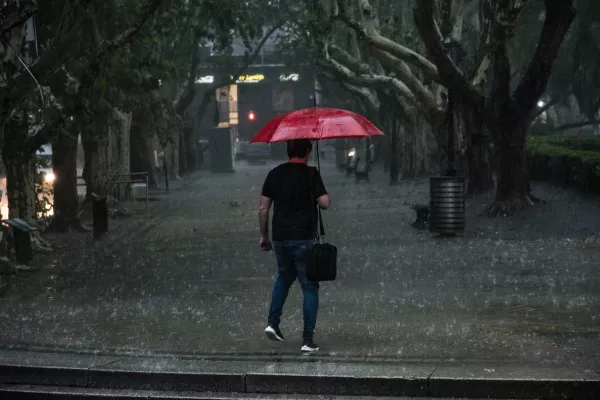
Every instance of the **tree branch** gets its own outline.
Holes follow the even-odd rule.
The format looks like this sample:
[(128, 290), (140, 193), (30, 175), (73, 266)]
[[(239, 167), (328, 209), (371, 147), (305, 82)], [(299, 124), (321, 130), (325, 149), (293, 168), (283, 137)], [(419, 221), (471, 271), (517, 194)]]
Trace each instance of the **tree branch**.
[(369, 89), (368, 88), (352, 84), (344, 80), (338, 80), (341, 84), (344, 89), (357, 96), (369, 107), (371, 111), (375, 111), (379, 109), (381, 105), (378, 96)]
[(514, 93), (517, 109), (520, 114), (520, 119), (525, 120), (530, 114), (536, 105), (538, 100), (545, 90), (552, 71), (553, 66), (565, 36), (575, 16), (575, 10), (573, 4), (573, 0), (545, 0), (546, 10), (546, 15), (542, 31), (536, 51), (530, 63), (526, 72)]
[(372, 52), (375, 57), (387, 68), (395, 74), (399, 79), (405, 83), (410, 90), (414, 93), (415, 97), (418, 101), (420, 108), (428, 115), (437, 115), (440, 111), (436, 98), (431, 91), (427, 89), (423, 83), (416, 78), (406, 63), (384, 51), (377, 49), (373, 49)]
[[(43, 52), (43, 54), (29, 66), (29, 70), (38, 80), (43, 85), (46, 83), (47, 79), (55, 73), (65, 61), (69, 59), (75, 48), (72, 44), (78, 40), (81, 25), (88, 8), (91, 4), (93, 0), (74, 0), (68, 19), (62, 22), (63, 29), (55, 36), (52, 47)], [(19, 71), (11, 76), (8, 80), (0, 84), (0, 91), (4, 92), (3, 95), (7, 109), (2, 112), (8, 114), (13, 107), (24, 99), (36, 85), (29, 72), (25, 71)]]
[[(0, 37), (4, 37), (4, 35), (10, 32), (15, 28), (24, 24), (38, 11), (36, 1), (26, 0), (16, 1), (15, 0), (5, 3), (0, 9)], [(8, 19), (4, 16), (10, 17)], [(9, 16), (15, 16), (12, 18)]]
[(104, 42), (95, 56), (97, 60), (103, 59), (104, 57), (120, 48), (129, 41), (154, 14), (158, 9), (161, 3), (161, 0), (149, 0), (143, 9), (140, 17), (135, 24), (121, 33), (119, 35), (108, 42)]
[[(350, 17), (346, 7), (343, 4), (343, 0), (336, 0), (340, 10), (339, 14), (334, 18), (341, 21), (350, 28), (356, 31), (360, 38), (364, 39), (368, 43), (379, 49), (387, 52), (418, 68), (435, 81), (440, 82), (440, 78), (436, 66), (424, 57), (412, 50), (395, 42), (380, 34), (377, 28), (377, 23), (375, 19), (375, 15), (368, 0), (362, 0), (363, 11), (366, 19), (364, 23), (360, 23), (354, 20)], [(366, 9), (371, 11), (364, 11)]]
[(327, 41), (323, 45), (323, 50), (325, 61), (321, 60), (316, 61), (318, 64), (326, 68), (330, 68), (338, 74), (351, 82), (360, 85), (393, 85), (394, 89), (398, 91), (402, 96), (413, 102), (415, 101), (414, 95), (404, 83), (393, 77), (383, 76), (373, 74), (371, 70), (367, 73), (356, 74), (351, 69), (335, 60), (329, 53), (329, 45)]
[(443, 39), (434, 19), (434, 0), (419, 0), (414, 13), (414, 17), (416, 25), (430, 56), (433, 60), (439, 72), (443, 84), (451, 90), (461, 94), (466, 101), (473, 104), (479, 105), (483, 102), (484, 98), (483, 94), (476, 89), (454, 63), (443, 47)]
[[(238, 70), (233, 73), (232, 77), (210, 85), (205, 92), (202, 103), (207, 105), (215, 90), (221, 87), (233, 84), (244, 71), (253, 63), (260, 53), (266, 41), (286, 22), (282, 20), (271, 27), (261, 39), (250, 56)], [(176, 112), (182, 116), (185, 111), (194, 100), (196, 93), (195, 87), (196, 67), (191, 72), (187, 91), (184, 92), (176, 106)], [(197, 57), (195, 62), (198, 62)]]
[(174, 100), (174, 106), (175, 112), (182, 117), (185, 111), (193, 101), (196, 93), (195, 88), (196, 71), (200, 61), (200, 52), (199, 47), (200, 40), (203, 34), (201, 30), (195, 29), (193, 37), (193, 50), (190, 68), (188, 78)]
[(502, 109), (506, 110), (509, 113), (513, 111), (514, 106), (511, 96), (510, 98), (511, 69), (506, 43), (500, 43), (492, 55), (493, 62), (492, 62), (494, 71), (492, 87), (490, 95), (491, 100), (489, 103), (489, 108), (495, 110), (494, 115), (499, 116), (503, 114)]
[(481, 71), (482, 65), (488, 55), (494, 51), (497, 43), (491, 41), (491, 20), (493, 17), (491, 7), (488, 0), (486, 1), (480, 1), (480, 22), (482, 26), (480, 37), (477, 50), (474, 56), (467, 73), (470, 81), (473, 81)]

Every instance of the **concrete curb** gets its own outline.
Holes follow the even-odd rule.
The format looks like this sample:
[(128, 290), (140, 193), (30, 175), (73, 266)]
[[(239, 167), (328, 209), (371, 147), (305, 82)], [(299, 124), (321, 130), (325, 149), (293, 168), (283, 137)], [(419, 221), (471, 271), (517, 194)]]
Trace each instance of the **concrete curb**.
[(118, 394), (132, 398), (132, 393), (139, 391), (157, 391), (169, 397), (168, 393), (192, 392), (199, 396), (200, 392), (250, 394), (353, 396), (394, 396), (448, 398), (543, 399), (600, 399), (600, 377), (596, 372), (582, 370), (517, 366), (500, 366), (492, 368), (488, 365), (429, 364), (405, 364), (305, 362), (279, 362), (184, 360), (172, 358), (88, 356), (12, 351), (0, 351), (0, 397), (4, 398), (9, 391), (15, 397), (19, 387), (42, 386), (55, 391), (59, 388), (104, 391), (117, 390)]

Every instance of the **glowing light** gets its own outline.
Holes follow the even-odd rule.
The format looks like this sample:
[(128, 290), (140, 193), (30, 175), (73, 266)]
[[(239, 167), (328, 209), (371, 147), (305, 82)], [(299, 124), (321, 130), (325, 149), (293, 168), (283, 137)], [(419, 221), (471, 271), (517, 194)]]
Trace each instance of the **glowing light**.
[[(236, 80), (236, 83), (257, 83), (263, 81), (266, 77), (262, 74), (245, 74), (247, 75), (243, 75), (239, 76)], [(233, 79), (233, 76), (230, 76), (231, 79)]]
[(299, 79), (299, 74), (295, 73), (293, 73), (288, 75), (282, 74), (280, 75), (279, 80), (283, 82), (290, 81), (297, 82)]
[(251, 110), (248, 114), (248, 119), (252, 121), (255, 120), (256, 117), (254, 112), (252, 111)]
[(196, 78), (195, 83), (200, 84), (209, 84), (214, 83), (215, 78), (211, 75), (206, 75), (208, 76), (204, 76)]
[(53, 183), (55, 180), (55, 174), (52, 172), (50, 172), (45, 174), (44, 179), (46, 183)]

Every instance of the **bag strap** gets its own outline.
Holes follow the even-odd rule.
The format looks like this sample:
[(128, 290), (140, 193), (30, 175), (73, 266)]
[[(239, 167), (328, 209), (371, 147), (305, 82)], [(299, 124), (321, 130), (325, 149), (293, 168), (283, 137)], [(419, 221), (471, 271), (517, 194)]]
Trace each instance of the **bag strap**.
[(315, 218), (314, 210), (316, 206), (318, 213), (317, 218), (319, 227), (319, 231), (314, 233), (317, 233), (318, 238), (321, 239), (325, 234), (324, 226), (323, 222), (322, 213), (317, 201), (315, 194), (316, 189), (314, 184), (315, 182), (317, 169), (311, 166), (310, 173), (310, 178), (309, 186), (311, 201), (311, 218), (313, 222)]

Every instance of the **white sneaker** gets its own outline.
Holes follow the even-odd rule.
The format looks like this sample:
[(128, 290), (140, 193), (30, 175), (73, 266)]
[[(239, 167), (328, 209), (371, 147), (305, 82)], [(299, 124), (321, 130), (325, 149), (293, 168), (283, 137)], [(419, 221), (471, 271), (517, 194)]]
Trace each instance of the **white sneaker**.
[(274, 328), (270, 326), (268, 326), (264, 331), (266, 335), (270, 340), (283, 342), (284, 338), (281, 332), (278, 328)]
[(303, 345), (301, 349), (302, 352), (305, 353), (309, 354), (316, 353), (319, 349), (318, 345), (316, 344), (311, 340), (305, 340)]

